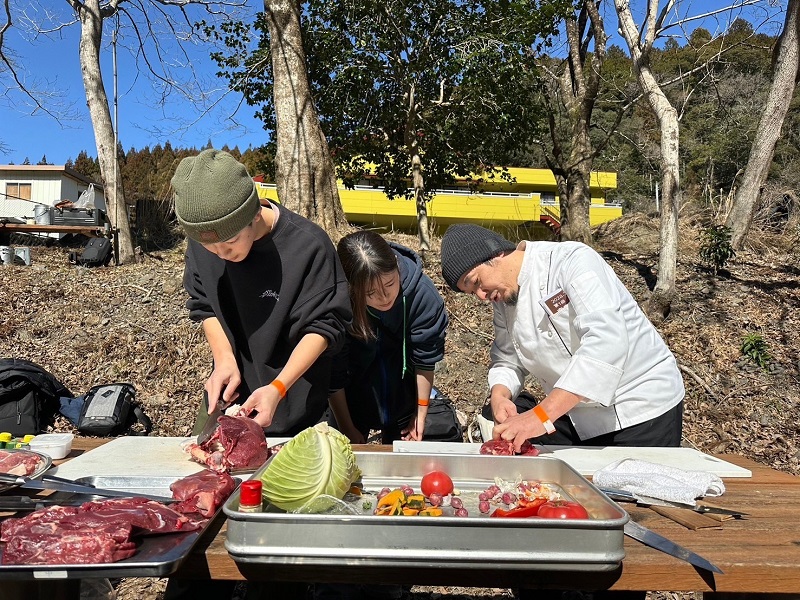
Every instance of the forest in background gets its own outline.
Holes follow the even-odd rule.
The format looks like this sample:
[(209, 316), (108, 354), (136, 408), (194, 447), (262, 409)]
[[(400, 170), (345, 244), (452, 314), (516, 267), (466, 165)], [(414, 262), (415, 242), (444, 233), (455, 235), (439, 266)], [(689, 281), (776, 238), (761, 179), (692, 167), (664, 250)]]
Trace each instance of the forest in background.
[[(692, 200), (712, 210), (711, 217), (723, 213), (734, 192), (736, 180), (743, 172), (771, 81), (771, 62), (776, 36), (754, 33), (751, 23), (739, 18), (726, 33), (726, 44), (734, 47), (696, 73), (665, 89), (680, 115), (680, 151), (685, 200)], [(633, 105), (594, 164), (595, 170), (618, 172), (618, 188), (608, 193), (608, 200), (621, 202), (625, 211), (655, 212), (659, 175), (659, 129), (647, 104), (641, 101)], [(119, 149), (124, 195), (131, 214), (137, 217), (140, 238), (162, 238), (171, 219), (169, 181), (179, 160), (197, 153), (204, 148), (175, 147), (168, 141), (153, 147)], [(796, 90), (776, 150), (758, 216), (762, 226), (783, 227), (797, 206), (797, 190), (800, 179), (800, 112)], [(613, 124), (620, 90), (635, 88), (630, 59), (620, 46), (610, 46), (604, 66), (604, 84), (596, 110), (593, 131), (600, 135)], [(689, 71), (697, 61), (698, 47), (712, 56), (716, 51), (710, 31), (697, 27), (683, 45), (672, 39), (653, 53), (653, 67), (663, 81), (670, 81)], [(266, 141), (263, 147), (244, 149), (220, 145), (242, 161), (252, 175), (265, 174), (269, 181), (274, 175), (274, 144)], [(98, 160), (84, 149), (65, 164), (95, 181), (102, 181)], [(540, 148), (532, 143), (505, 166), (546, 168)], [(45, 147), (39, 164), (47, 164)], [(504, 135), (499, 126), (496, 135)]]

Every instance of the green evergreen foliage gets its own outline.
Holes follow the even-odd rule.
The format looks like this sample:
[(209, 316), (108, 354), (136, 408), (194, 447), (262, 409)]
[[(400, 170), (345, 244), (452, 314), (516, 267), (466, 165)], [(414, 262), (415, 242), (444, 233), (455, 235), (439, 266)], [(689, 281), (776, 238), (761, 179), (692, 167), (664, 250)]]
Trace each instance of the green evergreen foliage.
[(747, 357), (764, 370), (768, 370), (771, 360), (767, 344), (761, 335), (757, 333), (748, 333), (743, 340), (740, 349), (742, 354)]
[(703, 261), (710, 264), (715, 274), (727, 264), (727, 262), (735, 256), (735, 252), (731, 245), (731, 229), (724, 225), (712, 225), (701, 231), (701, 243), (699, 254)]

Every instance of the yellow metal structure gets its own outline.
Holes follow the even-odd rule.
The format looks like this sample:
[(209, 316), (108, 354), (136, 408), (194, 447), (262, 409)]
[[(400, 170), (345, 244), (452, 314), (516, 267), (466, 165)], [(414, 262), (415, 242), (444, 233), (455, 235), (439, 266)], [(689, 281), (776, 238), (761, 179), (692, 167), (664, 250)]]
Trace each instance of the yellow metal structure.
[[(428, 217), (434, 227), (466, 222), (488, 226), (511, 227), (543, 223), (553, 228), (558, 228), (560, 212), (555, 178), (549, 169), (508, 168), (512, 181), (489, 181), (482, 183), (480, 192), (471, 194), (466, 182), (458, 182), (450, 188), (437, 191), (428, 204)], [(381, 186), (359, 185), (352, 189), (347, 189), (339, 182), (339, 193), (343, 209), (351, 223), (400, 228), (413, 227), (416, 223), (416, 206), (414, 201), (401, 198), (391, 200), (383, 192)], [(623, 213), (620, 205), (606, 203), (606, 191), (617, 188), (617, 175), (612, 172), (593, 172), (590, 181), (592, 200), (590, 208), (590, 224), (594, 226), (620, 217)], [(259, 197), (277, 200), (277, 192), (273, 184), (257, 183)]]

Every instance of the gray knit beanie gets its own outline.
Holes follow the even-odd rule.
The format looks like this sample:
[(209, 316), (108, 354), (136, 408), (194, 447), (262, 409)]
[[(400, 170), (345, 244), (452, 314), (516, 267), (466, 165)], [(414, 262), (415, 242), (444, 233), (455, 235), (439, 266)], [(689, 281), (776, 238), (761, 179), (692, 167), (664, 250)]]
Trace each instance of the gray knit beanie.
[(441, 246), (441, 265), (443, 278), (453, 290), (460, 291), (457, 284), (460, 278), (475, 266), (507, 251), (512, 251), (516, 249), (516, 245), (494, 232), (481, 226), (469, 224), (456, 224), (448, 227), (442, 239)]
[(246, 167), (227, 152), (207, 148), (196, 156), (184, 158), (179, 164), (171, 181), (175, 194), (175, 212), (188, 237), (202, 243), (217, 243), (230, 239), (252, 222), (261, 207), (254, 182), (247, 172)]

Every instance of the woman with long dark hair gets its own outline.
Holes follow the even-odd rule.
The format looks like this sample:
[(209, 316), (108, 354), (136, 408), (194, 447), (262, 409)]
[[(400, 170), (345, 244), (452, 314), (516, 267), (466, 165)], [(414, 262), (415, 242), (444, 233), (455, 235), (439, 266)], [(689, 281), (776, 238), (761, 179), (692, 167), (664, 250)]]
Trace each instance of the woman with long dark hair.
[(359, 231), (343, 237), (338, 244), (337, 251), (349, 284), (353, 318), (344, 349), (335, 362), (330, 405), (337, 427), (355, 443), (363, 443), (371, 430), (381, 430), (384, 444), (398, 439), (422, 440), (434, 376), (434, 366), (443, 358), (445, 335), (448, 322), (443, 300), (429, 277), (423, 273), (421, 257), (408, 248), (387, 241), (372, 231)]

